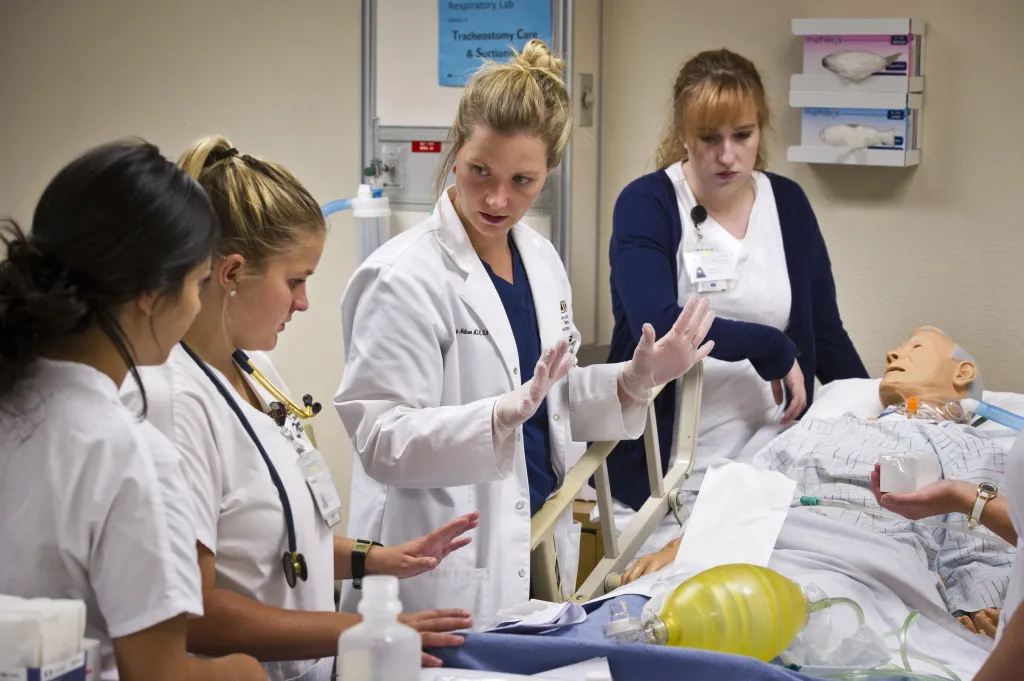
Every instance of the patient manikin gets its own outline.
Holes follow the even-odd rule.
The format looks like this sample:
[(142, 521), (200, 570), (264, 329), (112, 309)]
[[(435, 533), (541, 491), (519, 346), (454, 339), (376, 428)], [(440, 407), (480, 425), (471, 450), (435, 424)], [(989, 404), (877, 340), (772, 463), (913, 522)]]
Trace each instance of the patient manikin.
[(973, 358), (945, 333), (933, 327), (921, 327), (913, 332), (909, 338), (896, 349), (887, 353), (885, 374), (879, 387), (879, 398), (884, 407), (903, 405), (911, 398), (916, 398), (919, 403), (941, 405), (952, 399), (972, 398), (981, 400), (982, 388), (979, 374)]
[[(984, 388), (974, 359), (945, 333), (936, 328), (926, 326), (917, 329), (897, 348), (886, 353), (886, 370), (879, 386), (879, 397), (882, 407), (902, 407), (912, 398), (921, 404), (945, 405), (949, 400), (969, 397), (980, 399)], [(672, 560), (679, 543), (677, 538), (662, 550), (666, 555), (660, 557), (656, 554), (644, 557), (623, 575), (622, 583), (626, 584), (654, 571)]]
[[(851, 414), (829, 418), (806, 417), (771, 442), (754, 456), (754, 465), (783, 473), (797, 483), (797, 499), (812, 498), (823, 507), (802, 509), (834, 519), (838, 522), (872, 529), (912, 549), (923, 565), (944, 584), (941, 595), (948, 613), (959, 618), (1002, 606), (1014, 549), (981, 536), (959, 534), (907, 520), (874, 515), (880, 510), (872, 492), (871, 475), (877, 463), (887, 456), (922, 456), (935, 461), (938, 476), (981, 483), (1001, 478), (1007, 448), (970, 425), (971, 420), (960, 418), (901, 418), (898, 411), (891, 416), (865, 418)], [(924, 327), (914, 330), (903, 344), (888, 353), (885, 373), (878, 390), (882, 407), (891, 409), (905, 407), (908, 402), (941, 406), (952, 400), (981, 399), (982, 387), (978, 365), (954, 340), (936, 328)], [(622, 576), (625, 584), (673, 562), (680, 540), (675, 540), (659, 552), (642, 558)], [(966, 517), (948, 517), (949, 523), (966, 524)], [(824, 507), (833, 502), (842, 502), (846, 509)]]

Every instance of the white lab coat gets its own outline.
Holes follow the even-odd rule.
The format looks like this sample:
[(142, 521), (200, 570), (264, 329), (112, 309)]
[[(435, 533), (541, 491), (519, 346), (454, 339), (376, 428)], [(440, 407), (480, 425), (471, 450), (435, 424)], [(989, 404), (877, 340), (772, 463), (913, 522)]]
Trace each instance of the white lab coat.
[(8, 562), (0, 571), (0, 593), (19, 596), (81, 599), (86, 605), (85, 635), (101, 641), (101, 677), (105, 679), (118, 678), (111, 640), (132, 635), (180, 615), (202, 615), (201, 579), (197, 562), (192, 511), (180, 459), (169, 441), (120, 402), (117, 386), (108, 376), (82, 363), (35, 360), (28, 376), (9, 397), (0, 402), (0, 545)]
[[(464, 513), (480, 510), (480, 523), (469, 546), (447, 557), (437, 570), (400, 583), (400, 595), (406, 612), (435, 608), (463, 608), (473, 613), (476, 630), (495, 625), (497, 611), (529, 600), (531, 519), (527, 473), (521, 428), (497, 448), (492, 438), (492, 413), (497, 397), (521, 385), (516, 342), (500, 299), (446, 192), (426, 221), (386, 243), (356, 270), (342, 299), (346, 370), (334, 403), (355, 445), (348, 535), (394, 545), (419, 537)], [(631, 402), (624, 407), (618, 402), (618, 364), (571, 369), (568, 377), (547, 394), (553, 468), (560, 481), (585, 450), (586, 442), (640, 437), (644, 425), (645, 405)], [(573, 323), (570, 284), (552, 244), (521, 222), (512, 231), (532, 288), (542, 349), (568, 338), (575, 353), (581, 338)], [(568, 510), (558, 522), (555, 535), (563, 592), (568, 596), (576, 586), (580, 529)], [(341, 609), (352, 611), (359, 596), (346, 584)]]

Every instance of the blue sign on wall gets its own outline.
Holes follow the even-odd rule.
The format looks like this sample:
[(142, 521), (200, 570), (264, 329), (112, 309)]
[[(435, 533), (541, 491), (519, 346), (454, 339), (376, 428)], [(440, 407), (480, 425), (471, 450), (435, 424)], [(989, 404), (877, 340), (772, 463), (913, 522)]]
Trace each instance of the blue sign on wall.
[(461, 87), (484, 60), (506, 61), (512, 57), (511, 47), (521, 50), (530, 39), (539, 38), (551, 46), (551, 0), (439, 0), (439, 85), (444, 86)]

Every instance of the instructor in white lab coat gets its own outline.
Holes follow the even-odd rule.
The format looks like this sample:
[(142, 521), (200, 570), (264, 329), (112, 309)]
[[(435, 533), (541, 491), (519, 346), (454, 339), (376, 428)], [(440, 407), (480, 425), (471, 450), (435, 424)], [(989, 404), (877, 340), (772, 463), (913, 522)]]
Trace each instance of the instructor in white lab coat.
[[(705, 302), (687, 306), (672, 330), (656, 343), (650, 326), (630, 362), (577, 369), (574, 357), (581, 341), (572, 319), (572, 297), (566, 273), (551, 243), (520, 221), (559, 162), (571, 134), (571, 104), (562, 76), (564, 62), (550, 53), (542, 41), (533, 40), (509, 63), (484, 65), (466, 86), (452, 130), (452, 147), (440, 170), (439, 189), (454, 166), (455, 185), (444, 190), (430, 218), (384, 245), (357, 269), (342, 299), (346, 370), (335, 403), (356, 448), (348, 533), (388, 544), (401, 543), (464, 513), (479, 509), (480, 519), (474, 542), (433, 571), (402, 582), (401, 598), (406, 611), (443, 605), (471, 611), (476, 629), (495, 625), (497, 611), (530, 599), (530, 518), (556, 489), (585, 450), (585, 442), (640, 437), (652, 388), (680, 376), (710, 351), (710, 344), (698, 349), (713, 319)], [(561, 587), (566, 596), (575, 588), (580, 528), (566, 511), (555, 531)], [(359, 596), (346, 588), (342, 609), (353, 610)]]

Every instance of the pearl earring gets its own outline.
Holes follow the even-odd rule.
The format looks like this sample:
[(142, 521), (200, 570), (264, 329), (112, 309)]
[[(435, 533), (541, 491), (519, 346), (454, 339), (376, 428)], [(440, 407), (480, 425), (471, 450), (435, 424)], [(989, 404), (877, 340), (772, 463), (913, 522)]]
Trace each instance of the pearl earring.
[(229, 297), (233, 297), (232, 298), (237, 296), (237, 291), (235, 290), (231, 290), (229, 293)]

